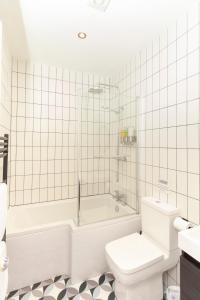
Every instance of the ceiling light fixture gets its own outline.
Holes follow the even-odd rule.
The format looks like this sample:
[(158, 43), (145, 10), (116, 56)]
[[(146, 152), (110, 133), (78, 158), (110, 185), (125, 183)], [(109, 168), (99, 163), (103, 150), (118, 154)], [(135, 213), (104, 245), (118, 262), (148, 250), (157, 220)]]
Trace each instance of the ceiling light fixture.
[(87, 35), (85, 32), (80, 32), (77, 34), (78, 38), (82, 39), (86, 39)]
[(91, 6), (93, 8), (97, 9), (97, 10), (105, 12), (107, 9), (111, 1), (112, 0), (89, 0), (88, 3), (89, 1), (89, 6)]

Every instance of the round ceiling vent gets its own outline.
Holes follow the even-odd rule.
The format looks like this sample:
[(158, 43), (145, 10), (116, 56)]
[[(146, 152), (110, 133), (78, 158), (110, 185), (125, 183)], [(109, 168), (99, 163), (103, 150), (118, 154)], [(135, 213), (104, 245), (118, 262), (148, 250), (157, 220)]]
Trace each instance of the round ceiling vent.
[(94, 8), (101, 11), (106, 11), (106, 10), (108, 7), (111, 1), (112, 0), (89, 0), (89, 5)]

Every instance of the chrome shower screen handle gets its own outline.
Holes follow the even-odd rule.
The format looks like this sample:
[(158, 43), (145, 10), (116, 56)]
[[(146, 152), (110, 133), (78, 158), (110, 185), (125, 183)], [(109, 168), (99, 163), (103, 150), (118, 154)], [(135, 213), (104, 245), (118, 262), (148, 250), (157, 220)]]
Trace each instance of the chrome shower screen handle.
[(79, 175), (78, 178), (78, 193), (77, 198), (78, 196), (78, 201), (77, 216), (77, 221), (79, 227), (80, 224), (80, 206), (81, 202), (80, 204), (81, 198), (81, 185)]

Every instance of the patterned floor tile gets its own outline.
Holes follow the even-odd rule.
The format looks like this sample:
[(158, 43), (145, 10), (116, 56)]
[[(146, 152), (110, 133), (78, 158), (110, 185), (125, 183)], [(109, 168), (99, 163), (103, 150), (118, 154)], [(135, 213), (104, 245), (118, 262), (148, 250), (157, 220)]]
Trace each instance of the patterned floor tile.
[(92, 294), (91, 293), (89, 289), (88, 291), (84, 291), (83, 293), (77, 295), (72, 299), (75, 300), (93, 300)]
[(113, 289), (114, 281), (114, 276), (110, 273), (106, 273), (99, 276), (77, 284), (72, 284), (70, 279), (67, 275), (58, 276), (52, 279), (47, 280), (39, 283), (33, 284), (32, 286), (26, 287), (16, 291), (10, 292), (6, 300), (116, 300)]

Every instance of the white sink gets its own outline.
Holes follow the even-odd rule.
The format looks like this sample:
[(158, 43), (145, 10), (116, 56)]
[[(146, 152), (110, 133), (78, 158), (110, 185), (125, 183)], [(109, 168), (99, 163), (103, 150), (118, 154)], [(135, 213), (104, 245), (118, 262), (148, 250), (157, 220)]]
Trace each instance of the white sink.
[(200, 262), (200, 226), (196, 226), (193, 228), (182, 231), (178, 233), (178, 244), (179, 248), (195, 259), (199, 262)]

